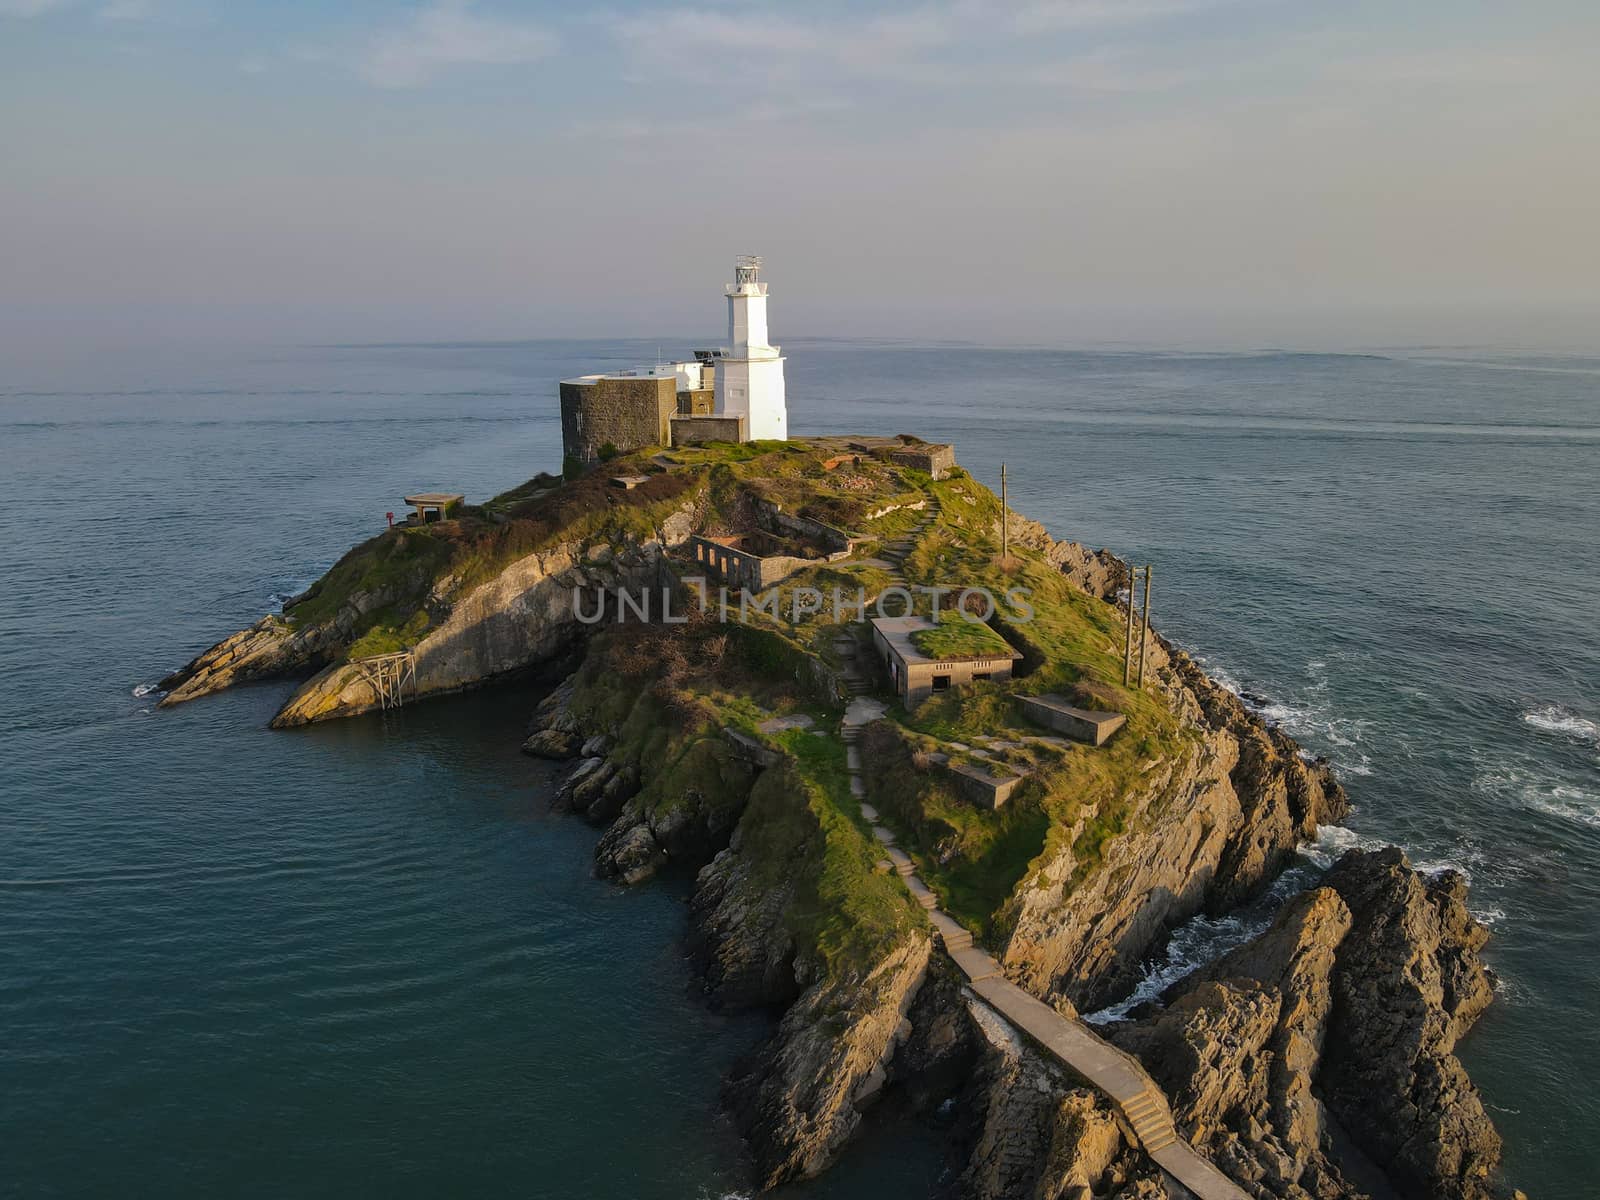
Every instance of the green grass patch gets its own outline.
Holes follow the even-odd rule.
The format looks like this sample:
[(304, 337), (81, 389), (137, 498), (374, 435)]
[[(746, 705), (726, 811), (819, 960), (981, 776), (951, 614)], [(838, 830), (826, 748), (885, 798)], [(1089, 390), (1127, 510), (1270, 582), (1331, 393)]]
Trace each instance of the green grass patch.
[(919, 651), (930, 658), (941, 659), (995, 658), (1009, 656), (1012, 650), (1008, 642), (986, 624), (954, 611), (945, 610), (940, 613), (938, 621), (931, 628), (916, 630), (911, 635), (911, 641)]

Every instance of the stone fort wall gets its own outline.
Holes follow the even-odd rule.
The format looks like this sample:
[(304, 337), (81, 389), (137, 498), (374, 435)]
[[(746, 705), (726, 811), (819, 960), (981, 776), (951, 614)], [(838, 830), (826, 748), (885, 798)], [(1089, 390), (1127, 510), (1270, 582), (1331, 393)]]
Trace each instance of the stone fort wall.
[(599, 460), (601, 449), (609, 443), (622, 453), (647, 446), (671, 444), (671, 418), (679, 411), (675, 380), (669, 377), (600, 378), (588, 383), (560, 383), (560, 402), (564, 455), (583, 463)]

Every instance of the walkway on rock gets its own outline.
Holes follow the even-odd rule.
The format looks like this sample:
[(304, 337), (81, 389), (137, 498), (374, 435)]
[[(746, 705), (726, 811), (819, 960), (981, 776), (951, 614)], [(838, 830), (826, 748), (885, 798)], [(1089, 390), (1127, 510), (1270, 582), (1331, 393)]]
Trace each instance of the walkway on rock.
[(889, 564), (888, 573), (893, 587), (906, 587), (907, 583), (903, 571), (905, 561), (914, 549), (919, 536), (937, 521), (942, 512), (941, 501), (930, 491), (927, 496), (923, 519), (906, 533), (892, 540), (883, 547), (880, 557)]
[(1165, 1095), (1133, 1056), (1106, 1042), (1077, 1019), (1067, 1017), (1006, 979), (998, 961), (974, 944), (972, 934), (937, 907), (937, 897), (916, 875), (912, 859), (896, 846), (893, 833), (879, 824), (877, 811), (866, 799), (858, 742), (862, 727), (885, 714), (885, 704), (857, 693), (846, 711), (841, 731), (846, 750), (850, 790), (890, 863), (928, 915), (947, 953), (968, 978), (973, 992), (1010, 1022), (1021, 1029), (1074, 1072), (1088, 1080), (1114, 1102), (1133, 1129), (1146, 1153), (1169, 1175), (1202, 1200), (1248, 1200), (1248, 1194), (1178, 1136)]

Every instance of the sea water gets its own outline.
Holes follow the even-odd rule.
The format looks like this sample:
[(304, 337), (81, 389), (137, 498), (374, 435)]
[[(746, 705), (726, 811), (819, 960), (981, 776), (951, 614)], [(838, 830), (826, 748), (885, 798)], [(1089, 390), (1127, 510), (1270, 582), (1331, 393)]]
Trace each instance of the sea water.
[[(554, 380), (655, 355), (650, 341), (306, 347), (127, 355), (0, 371), (0, 462), (8, 529), (0, 636), (0, 1155), (7, 1187), (21, 1194), (717, 1197), (745, 1186), (737, 1141), (719, 1113), (719, 1079), (769, 1029), (763, 1017), (711, 1014), (682, 955), (684, 879), (621, 890), (588, 877), (593, 830), (547, 811), (554, 768), (516, 753), (536, 692), (513, 686), (296, 732), (265, 728), (290, 685), (264, 684), (157, 711), (152, 683), (211, 642), (277, 606), (424, 488), (485, 497), (560, 463)], [(1331, 756), (1357, 807), (1345, 829), (1327, 830), (1287, 889), (1346, 846), (1398, 841), (1421, 867), (1466, 870), (1502, 986), (1461, 1051), (1506, 1138), (1510, 1179), (1539, 1196), (1584, 1195), (1600, 1121), (1593, 997), (1600, 993), (1600, 648), (1600, 361), (1427, 347), (1350, 355), (1093, 352), (792, 340), (787, 345), (792, 432), (914, 433), (955, 442), (960, 461), (993, 487), (1006, 463), (1014, 507), (1067, 536), (1154, 564), (1154, 622), (1313, 752)], [(807, 1196), (924, 1195), (940, 1177), (935, 1132), (887, 1113)], [(1184, 929), (1150, 964), (1144, 995), (1269, 919), (1267, 905)]]

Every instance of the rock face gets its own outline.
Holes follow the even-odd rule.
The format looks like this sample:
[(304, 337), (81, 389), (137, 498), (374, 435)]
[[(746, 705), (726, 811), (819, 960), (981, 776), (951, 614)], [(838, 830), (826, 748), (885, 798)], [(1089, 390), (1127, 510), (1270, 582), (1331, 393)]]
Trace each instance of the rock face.
[(691, 903), (690, 953), (703, 975), (712, 1006), (727, 1009), (788, 1006), (797, 998), (801, 990), (796, 971), (796, 942), (784, 923), (784, 914), (795, 899), (796, 879), (785, 879), (776, 888), (754, 879), (755, 865), (743, 851), (737, 830), (730, 845), (700, 871)]
[(1501, 1144), (1478, 1093), (1454, 1053), (1456, 1043), (1492, 1000), (1493, 980), (1478, 958), (1488, 933), (1472, 919), (1465, 906), (1466, 882), (1452, 871), (1425, 881), (1411, 870), (1400, 850), (1391, 848), (1377, 854), (1344, 856), (1324, 880), (1349, 905), (1355, 925), (1340, 947), (1334, 979), (1334, 1006), (1321, 1082), (1329, 1105), (1369, 1155), (1387, 1164), (1398, 1183), (1430, 1195), (1471, 1200), (1495, 1194), (1489, 1179), (1500, 1158)]
[[(587, 555), (584, 547), (570, 543), (516, 560), (493, 579), (472, 589), (453, 604), (447, 617), (414, 646), (416, 695), (449, 693), (554, 657), (582, 636), (586, 627), (574, 609), (578, 594), (593, 605), (597, 590), (612, 592), (623, 587), (635, 593), (658, 586), (662, 542), (626, 543), (602, 555)], [(273, 719), (273, 727), (284, 728), (366, 712), (378, 707), (378, 697), (357, 663), (333, 663), (304, 684)]]
[(443, 694), (474, 686), (486, 680), (550, 660), (579, 640), (587, 629), (574, 608), (574, 589), (584, 590), (586, 606), (595, 604), (595, 592), (626, 588), (636, 594), (660, 586), (662, 551), (686, 541), (695, 524), (695, 501), (688, 502), (645, 538), (597, 545), (568, 541), (511, 562), (492, 579), (462, 591), (455, 575), (435, 580), (403, 574), (389, 590), (355, 591), (329, 619), (301, 628), (285, 617), (271, 616), (213, 646), (161, 683), (164, 706), (182, 703), (243, 682), (317, 672), (286, 703), (271, 723), (281, 728), (367, 712), (378, 707), (378, 696), (359, 666), (342, 659), (367, 617), (394, 603), (397, 596), (431, 588), (424, 606), (437, 620), (415, 647), (415, 695)]
[(1184, 1135), (1253, 1194), (1295, 1200), (1399, 1194), (1470, 1200), (1497, 1195), (1490, 1181), (1501, 1147), (1475, 1090), (1453, 1054), (1454, 1043), (1488, 1003), (1492, 982), (1476, 956), (1486, 936), (1465, 911), (1459, 877), (1424, 881), (1395, 849), (1346, 855), (1320, 886), (1289, 901), (1266, 933), (1178, 985), (1159, 1012), (1111, 1031), (1115, 1041), (1139, 1056), (1168, 1093)]
[[(1054, 540), (1042, 524), (1012, 512), (1010, 533), (1016, 544), (1039, 551), (1078, 588), (1099, 599), (1111, 600), (1129, 585), (1127, 566), (1108, 549), (1092, 551), (1080, 543)], [(1000, 532), (997, 527), (994, 532), (997, 538)]]
[(160, 682), (159, 687), (165, 692), (158, 705), (172, 706), (239, 683), (286, 676), (312, 669), (324, 661), (339, 640), (337, 631), (323, 627), (298, 631), (284, 618), (272, 614), (208, 649), (186, 666)]
[(982, 1115), (960, 1184), (962, 1196), (975, 1200), (1042, 1200), (1086, 1196), (1166, 1195), (1162, 1190), (1143, 1190), (1132, 1180), (1140, 1174), (1153, 1186), (1157, 1171), (1138, 1162), (1108, 1101), (1094, 1090), (1074, 1083), (1049, 1060), (1025, 1044), (1014, 1030), (970, 993), (966, 998), (967, 1010), (981, 1048), (970, 1103)]
[(1347, 811), (1347, 800), (1324, 763), (1303, 761), (1293, 741), (1272, 730), (1228, 692), (1213, 683), (1182, 653), (1153, 638), (1150, 655), (1158, 685), (1203, 735), (1170, 757), (1154, 761), (1138, 793), (1124, 798), (1129, 831), (1106, 842), (1101, 865), (1083, 880), (1072, 849), (1083, 826), (1096, 815), (1089, 810), (1009, 904), (1013, 925), (1000, 955), (1012, 978), (1039, 996), (1090, 1011), (1124, 993), (1137, 980), (1140, 960), (1173, 926), (1202, 909), (1225, 911), (1262, 890), (1292, 859), (1296, 846), (1314, 835), (1318, 824), (1337, 822)]
[(861, 975), (812, 984), (787, 1011), (774, 1038), (730, 1083), (730, 1106), (745, 1133), (762, 1187), (815, 1175), (827, 1167), (859, 1124), (861, 1111), (874, 1099), (886, 1080), (890, 1059), (911, 1031), (906, 1015), (928, 968), (932, 939), (925, 933), (910, 938)]

